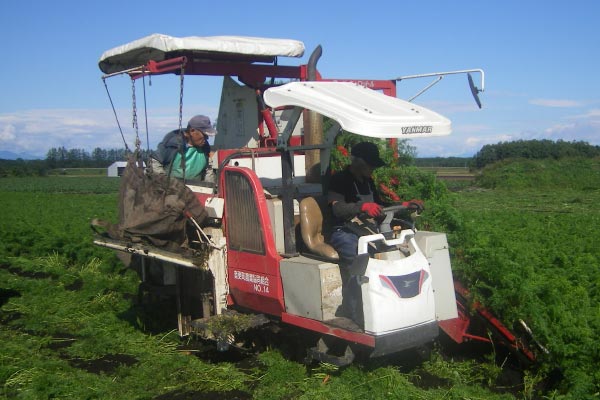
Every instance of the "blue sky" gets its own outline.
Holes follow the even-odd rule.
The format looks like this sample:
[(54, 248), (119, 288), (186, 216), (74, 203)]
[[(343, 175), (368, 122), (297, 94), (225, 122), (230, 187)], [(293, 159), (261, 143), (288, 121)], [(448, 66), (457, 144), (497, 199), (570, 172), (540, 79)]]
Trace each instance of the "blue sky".
[[(104, 51), (153, 33), (183, 36), (240, 35), (303, 40), (307, 51), (302, 59), (280, 59), (280, 64), (304, 64), (318, 43), (324, 47), (318, 67), (323, 77), (387, 79), (413, 74), (476, 68), (485, 70), (485, 92), (481, 94), (483, 109), (475, 107), (464, 75), (446, 77), (414, 102), (438, 112), (453, 120), (453, 133), (446, 137), (410, 141), (421, 157), (472, 156), (485, 144), (520, 139), (582, 140), (600, 146), (600, 56), (599, 1), (411, 1), (332, 2), (307, 0), (303, 2), (193, 1), (188, 2), (66, 1), (24, 1), (3, 3), (0, 19), (2, 50), (0, 65), (0, 150), (44, 156), (50, 147), (83, 148), (120, 148), (124, 146), (96, 63)], [(175, 77), (155, 77), (147, 90), (150, 142), (142, 147), (154, 147), (166, 132), (178, 125), (178, 84)], [(185, 80), (184, 120), (199, 112), (217, 117), (221, 82), (216, 78), (191, 77)], [(107, 80), (129, 147), (136, 135), (131, 127), (131, 85), (127, 77)], [(427, 79), (399, 82), (398, 97), (408, 99), (432, 81)], [(138, 85), (138, 107), (143, 96)]]

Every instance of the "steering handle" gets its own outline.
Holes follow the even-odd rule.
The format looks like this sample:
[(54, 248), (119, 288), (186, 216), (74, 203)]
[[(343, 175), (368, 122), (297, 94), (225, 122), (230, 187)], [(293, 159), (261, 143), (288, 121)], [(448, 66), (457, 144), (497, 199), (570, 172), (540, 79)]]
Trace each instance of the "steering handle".
[(382, 209), (382, 213), (394, 213), (400, 211), (404, 211), (408, 210), (408, 207), (406, 207), (400, 204), (396, 204), (398, 205), (394, 205), (383, 207)]

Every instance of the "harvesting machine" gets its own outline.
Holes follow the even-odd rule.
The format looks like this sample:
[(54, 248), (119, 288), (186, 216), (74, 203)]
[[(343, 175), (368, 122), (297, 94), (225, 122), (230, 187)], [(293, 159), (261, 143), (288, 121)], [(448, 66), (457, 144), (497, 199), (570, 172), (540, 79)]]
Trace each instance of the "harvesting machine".
[[(358, 354), (376, 357), (427, 344), (437, 338), (440, 328), (458, 343), (468, 340), (492, 340), (487, 336), (470, 333), (473, 317), (486, 321), (499, 339), (512, 348), (534, 357), (504, 326), (482, 307), (470, 309), (467, 292), (453, 278), (445, 233), (420, 231), (396, 218), (402, 207), (395, 206), (384, 209), (387, 218), (379, 224), (369, 220), (369, 230), (360, 238), (358, 255), (351, 265), (341, 265), (337, 253), (326, 242), (327, 206), (322, 203), (327, 190), (329, 160), (335, 137), (341, 130), (372, 138), (385, 138), (393, 149), (398, 139), (428, 137), (450, 134), (452, 122), (433, 111), (396, 97), (396, 84), (402, 80), (423, 77), (440, 78), (449, 74), (467, 73), (471, 91), (480, 107), (478, 93), (484, 90), (484, 74), (479, 69), (407, 76), (391, 79), (335, 79), (322, 77), (317, 68), (322, 49), (318, 45), (305, 65), (279, 65), (280, 57), (303, 57), (304, 43), (293, 40), (225, 36), (176, 38), (155, 34), (104, 52), (99, 62), (104, 81), (113, 76), (127, 74), (134, 84), (150, 76), (173, 74), (180, 76), (180, 129), (185, 76), (201, 75), (222, 77), (222, 89), (216, 134), (210, 157), (216, 177), (213, 181), (179, 180), (155, 174), (141, 163), (131, 159), (121, 188), (120, 223), (95, 238), (94, 243), (118, 251), (139, 274), (145, 288), (170, 288), (177, 297), (178, 329), (182, 336), (191, 334), (217, 339), (220, 349), (234, 343), (241, 330), (268, 324), (286, 324), (312, 332), (317, 339), (308, 351), (308, 359), (346, 365)], [(185, 204), (170, 207), (173, 231), (170, 238), (151, 225), (149, 215), (139, 215), (140, 203), (155, 196), (165, 202), (172, 197), (185, 199)], [(216, 332), (220, 321), (237, 318), (241, 326), (226, 332)], [(480, 89), (476, 87), (470, 73), (481, 75)]]

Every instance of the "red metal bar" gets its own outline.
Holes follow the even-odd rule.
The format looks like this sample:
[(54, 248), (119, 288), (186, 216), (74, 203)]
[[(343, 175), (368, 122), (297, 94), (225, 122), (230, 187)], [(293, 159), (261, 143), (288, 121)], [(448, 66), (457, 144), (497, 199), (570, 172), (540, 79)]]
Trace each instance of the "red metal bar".
[(182, 56), (158, 62), (153, 60), (148, 61), (148, 63), (144, 66), (142, 71), (131, 73), (130, 75), (132, 79), (136, 79), (140, 78), (144, 76), (156, 74), (163, 74), (177, 71), (181, 71), (182, 66), (185, 66), (187, 62), (187, 58), (184, 56)]
[(187, 62), (187, 57), (183, 56), (178, 58), (168, 59), (163, 61), (157, 62), (150, 60), (147, 65), (152, 73), (163, 73), (175, 71), (180, 70), (182, 66), (185, 66)]
[[(512, 343), (516, 341), (516, 337), (490, 312), (481, 305), (481, 303), (474, 301), (472, 304), (473, 309), (476, 311), (496, 329), (497, 329), (500, 334), (505, 337), (508, 341)], [(461, 294), (464, 298), (468, 298), (470, 294), (468, 290), (459, 282), (455, 280), (455, 290)]]
[(131, 75), (134, 80), (146, 75), (172, 73), (177, 72), (185, 65), (184, 75), (228, 76), (236, 76), (239, 80), (252, 87), (262, 87), (268, 78), (280, 78), (301, 79), (301, 66), (283, 66), (264, 64), (254, 64), (247, 62), (213, 62), (197, 61), (190, 57), (182, 56), (158, 62), (151, 60), (144, 66), (144, 71), (137, 71)]
[[(260, 90), (256, 89), (257, 102), (259, 106), (259, 111), (262, 118), (268, 129), (269, 137), (263, 137), (261, 134), (261, 145), (266, 148), (266, 143), (269, 142), (276, 143), (277, 138), (278, 134), (278, 130), (269, 108), (265, 104)], [(262, 122), (260, 125), (262, 126)]]
[(375, 337), (365, 333), (348, 331), (348, 330), (331, 326), (319, 321), (294, 315), (283, 312), (281, 315), (282, 321), (286, 323), (304, 328), (317, 332), (334, 336), (346, 340), (350, 342), (359, 343), (372, 348), (375, 348)]
[(241, 81), (253, 88), (260, 88), (264, 85), (267, 78), (281, 78), (300, 79), (300, 66), (284, 66), (242, 63), (210, 62), (195, 62), (191, 61), (186, 65), (185, 74), (189, 75), (229, 76), (236, 76)]
[(488, 343), (492, 343), (492, 340), (488, 339), (490, 338), (485, 338), (481, 336), (465, 333), (464, 336), (465, 339), (468, 339), (475, 340)]
[[(455, 280), (454, 285), (457, 296), (457, 305), (459, 309), (459, 318), (447, 321), (442, 321), (439, 326), (454, 340), (458, 343), (462, 343), (466, 339), (476, 340), (486, 342), (492, 342), (489, 338), (482, 337), (468, 332), (471, 317), (466, 309), (466, 304), (461, 303), (461, 300), (466, 302), (470, 297), (469, 291), (459, 282)], [(517, 337), (507, 328), (493, 314), (477, 301), (473, 301), (471, 305), (472, 309), (481, 317), (483, 321), (495, 330), (495, 332), (501, 336), (506, 345), (520, 352), (531, 361), (535, 361), (536, 357), (532, 351), (519, 341)]]

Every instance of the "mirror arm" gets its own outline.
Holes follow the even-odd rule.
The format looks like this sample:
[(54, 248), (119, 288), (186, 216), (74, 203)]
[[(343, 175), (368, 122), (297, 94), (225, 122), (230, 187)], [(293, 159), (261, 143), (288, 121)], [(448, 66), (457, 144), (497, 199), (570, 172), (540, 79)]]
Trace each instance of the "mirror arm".
[(409, 102), (411, 102), (416, 98), (422, 94), (436, 84), (441, 80), (442, 80), (444, 76), (438, 76), (437, 79), (432, 82), (416, 94), (407, 100)]
[(485, 77), (483, 69), (468, 69), (466, 70), (458, 70), (454, 71), (440, 72), (421, 74), (403, 76), (392, 79), (398, 81), (410, 79), (429, 77), (436, 76), (443, 76), (448, 75), (469, 73), (470, 72), (479, 73), (481, 77), (481, 87), (478, 92), (483, 92), (485, 89)]

